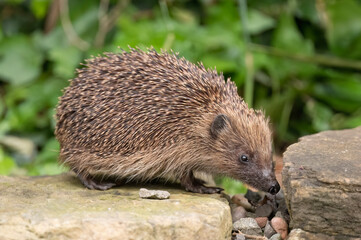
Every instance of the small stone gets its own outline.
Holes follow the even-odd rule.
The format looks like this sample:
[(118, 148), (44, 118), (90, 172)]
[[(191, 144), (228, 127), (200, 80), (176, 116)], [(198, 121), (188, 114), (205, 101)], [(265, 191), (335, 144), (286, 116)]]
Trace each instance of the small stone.
[(252, 212), (248, 212), (247, 210), (246, 215), (246, 217), (249, 218), (256, 218), (256, 214)]
[(232, 202), (240, 206), (245, 207), (243, 208), (249, 211), (253, 211), (251, 210), (255, 211), (254, 210), (252, 206), (249, 202), (248, 199), (243, 196), (243, 194), (237, 194), (233, 196), (231, 200), (232, 200)]
[(268, 239), (271, 240), (281, 240), (281, 235), (278, 233), (274, 234), (271, 238)]
[(236, 240), (246, 240), (245, 236), (242, 234), (237, 234), (236, 236)]
[(276, 234), (277, 233), (272, 227), (269, 221), (268, 220), (264, 229), (264, 235), (268, 238), (269, 238)]
[(233, 208), (232, 207), (231, 213), (232, 217), (232, 221), (233, 223), (237, 221), (242, 218), (245, 218), (246, 216), (246, 210), (241, 206), (237, 206)]
[(255, 212), (257, 217), (269, 217), (271, 214), (273, 210), (271, 206), (267, 204), (265, 204), (259, 207), (257, 207)]
[(286, 239), (286, 238), (288, 234), (288, 226), (286, 222), (283, 218), (279, 217), (274, 217), (273, 219), (272, 217), (271, 224), (272, 226), (275, 231), (280, 234), (282, 239)]
[(281, 212), (282, 211), (277, 211), (275, 215), (275, 217), (278, 217), (283, 218), (283, 216)]
[(164, 199), (168, 199), (170, 197), (170, 193), (168, 191), (156, 190), (149, 190), (145, 188), (141, 188), (139, 191), (139, 194), (140, 198), (151, 199), (157, 199), (161, 200)]
[(251, 218), (242, 218), (234, 223), (233, 224), (233, 228), (234, 230), (238, 230), (245, 234), (254, 235), (262, 235), (262, 231), (260, 227), (258, 225), (255, 219)]
[(268, 220), (268, 218), (266, 217), (256, 217), (255, 219), (257, 223), (260, 228), (264, 228)]
[[(290, 240), (301, 240), (305, 239), (310, 240), (335, 240), (335, 236), (324, 235), (324, 234), (319, 233), (315, 233), (307, 232), (301, 229), (293, 229), (289, 234), (287, 239)], [(358, 240), (361, 238), (347, 238), (347, 237), (345, 239), (354, 240)]]

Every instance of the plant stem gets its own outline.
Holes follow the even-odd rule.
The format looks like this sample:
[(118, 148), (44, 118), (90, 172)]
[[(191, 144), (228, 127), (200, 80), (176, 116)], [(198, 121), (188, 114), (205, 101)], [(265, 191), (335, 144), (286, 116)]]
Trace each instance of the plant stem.
[(250, 43), (248, 48), (253, 52), (257, 52), (264, 53), (268, 55), (272, 55), (278, 57), (282, 57), (292, 59), (298, 61), (311, 63), (333, 67), (346, 68), (361, 70), (361, 61), (354, 61), (340, 58), (336, 57), (317, 54), (310, 56), (299, 54), (290, 53), (279, 49), (267, 46)]
[(241, 19), (242, 29), (242, 34), (244, 42), (244, 51), (243, 60), (245, 67), (246, 72), (245, 75), (245, 85), (244, 98), (247, 103), (248, 103), (249, 107), (252, 107), (253, 103), (254, 82), (253, 77), (254, 73), (253, 68), (253, 58), (252, 51), (251, 53), (248, 49), (248, 45), (250, 44), (250, 38), (248, 30), (247, 15), (247, 0), (238, 0), (239, 14)]

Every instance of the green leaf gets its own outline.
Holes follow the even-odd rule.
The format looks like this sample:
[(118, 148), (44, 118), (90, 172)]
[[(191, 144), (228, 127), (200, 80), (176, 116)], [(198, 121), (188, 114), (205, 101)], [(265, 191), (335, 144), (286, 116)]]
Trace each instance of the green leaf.
[(314, 130), (318, 132), (328, 130), (330, 129), (330, 121), (332, 117), (333, 113), (331, 109), (327, 106), (319, 102), (311, 100), (309, 100), (306, 104), (306, 108), (305, 112), (308, 114), (311, 119)]
[(16, 167), (16, 165), (12, 158), (6, 155), (4, 151), (0, 145), (0, 175), (9, 175)]
[(65, 172), (66, 170), (65, 168), (61, 166), (57, 163), (53, 162), (55, 163), (46, 163), (43, 165), (39, 165), (38, 170), (40, 175), (56, 175)]
[(322, 12), (321, 14), (326, 14), (327, 20), (324, 21), (326, 27), (327, 33), (327, 39), (331, 48), (334, 53), (339, 55), (348, 57), (357, 58), (361, 57), (361, 23), (360, 25), (361, 17), (361, 5), (360, 1), (352, 0), (345, 1), (325, 1), (326, 7), (326, 12)]
[(351, 113), (358, 109), (361, 105), (361, 79), (356, 75), (346, 74), (342, 74), (335, 72), (329, 72), (323, 77), (327, 77), (325, 79), (319, 76), (319, 81), (315, 84), (312, 90), (314, 95), (325, 102), (329, 105), (334, 109), (341, 112)]
[(45, 17), (47, 13), (47, 10), (50, 4), (50, 0), (32, 0), (31, 3), (31, 7), (32, 11), (37, 18), (40, 19)]
[(245, 194), (247, 191), (247, 189), (245, 185), (241, 182), (230, 178), (224, 177), (216, 181), (219, 182), (220, 182), (221, 186), (224, 188), (227, 193), (228, 194), (232, 195), (241, 193)]
[(297, 2), (296, 15), (300, 18), (306, 19), (315, 24), (315, 25), (319, 25), (320, 23), (320, 17), (317, 12), (316, 4), (316, 0), (298, 0)]
[(272, 28), (276, 25), (274, 19), (264, 14), (259, 11), (251, 9), (249, 9), (248, 14), (248, 30), (250, 34), (258, 34), (263, 32)]
[(274, 46), (283, 50), (286, 50), (293, 53), (312, 54), (314, 51), (312, 42), (303, 38), (302, 34), (299, 31), (292, 17), (292, 16), (285, 14), (280, 17), (279, 22), (276, 29), (274, 33), (273, 40), (272, 42)]
[(37, 155), (36, 161), (38, 164), (41, 163), (48, 162), (52, 163), (57, 162), (58, 155), (59, 153), (59, 149), (60, 147), (58, 142), (53, 136), (52, 138), (48, 140), (42, 150), (38, 156)]
[(361, 108), (360, 108), (350, 115), (342, 114), (341, 113), (337, 114), (332, 117), (331, 124), (334, 129), (338, 129), (353, 128), (361, 126)]
[(67, 79), (74, 77), (76, 68), (82, 60), (82, 52), (78, 49), (74, 47), (70, 46), (68, 47), (51, 49), (49, 52), (49, 59), (53, 61), (54, 63), (54, 71), (56, 75), (64, 78)]
[(29, 38), (21, 35), (17, 35), (17, 36), (6, 39), (0, 43), (0, 77), (14, 85), (18, 85), (30, 82), (36, 79), (39, 75), (41, 70), (43, 58), (42, 52), (34, 46)]

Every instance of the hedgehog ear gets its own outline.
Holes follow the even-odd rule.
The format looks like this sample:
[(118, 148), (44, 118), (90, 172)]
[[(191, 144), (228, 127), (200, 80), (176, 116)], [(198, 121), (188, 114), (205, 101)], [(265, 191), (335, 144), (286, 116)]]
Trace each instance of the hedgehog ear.
[(223, 114), (218, 114), (214, 119), (211, 125), (210, 131), (211, 135), (213, 138), (217, 138), (218, 136), (226, 126), (229, 121), (228, 117), (227, 116)]

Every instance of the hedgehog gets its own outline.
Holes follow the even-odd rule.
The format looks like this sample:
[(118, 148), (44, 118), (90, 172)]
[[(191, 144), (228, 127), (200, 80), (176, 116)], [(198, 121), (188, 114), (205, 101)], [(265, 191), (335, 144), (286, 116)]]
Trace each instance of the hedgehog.
[(274, 194), (278, 192), (280, 187), (275, 177), (272, 165), (272, 140), (269, 120), (262, 111), (250, 108), (238, 94), (236, 85), (229, 79), (225, 80), (223, 74), (218, 75), (216, 69), (206, 69), (202, 63), (194, 64), (181, 57), (176, 53), (163, 51), (159, 53), (152, 48), (146, 51), (130, 48), (130, 50), (117, 53), (109, 53), (87, 60), (84, 67), (77, 70), (77, 76), (73, 79), (60, 98), (56, 111), (56, 124), (55, 135), (60, 144), (59, 162), (68, 166), (88, 189), (106, 190), (118, 185), (118, 180), (145, 182), (157, 179), (173, 179), (178, 181), (185, 190), (197, 193), (219, 193), (224, 189), (211, 186), (205, 186), (205, 182), (195, 177), (193, 172), (202, 172), (217, 176), (226, 176), (243, 182), (260, 190)]

